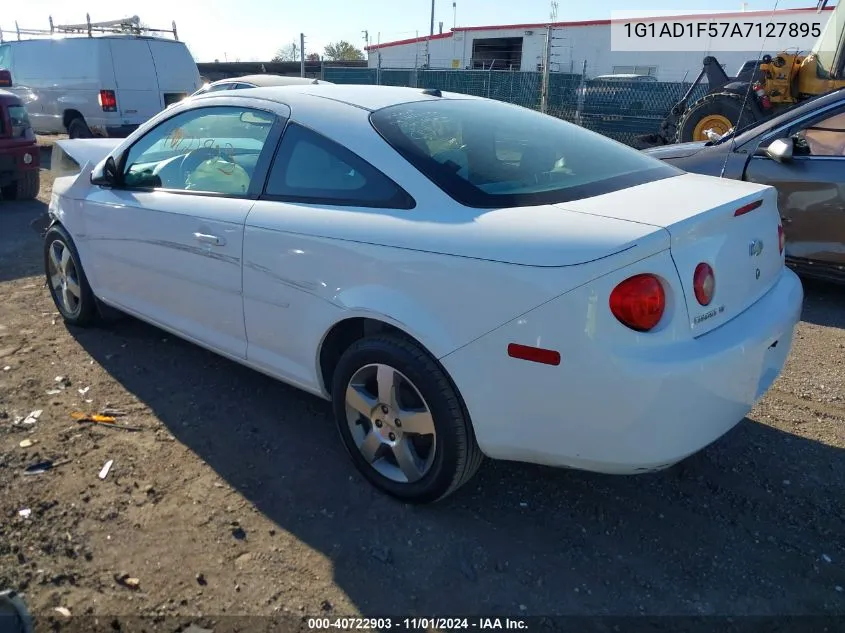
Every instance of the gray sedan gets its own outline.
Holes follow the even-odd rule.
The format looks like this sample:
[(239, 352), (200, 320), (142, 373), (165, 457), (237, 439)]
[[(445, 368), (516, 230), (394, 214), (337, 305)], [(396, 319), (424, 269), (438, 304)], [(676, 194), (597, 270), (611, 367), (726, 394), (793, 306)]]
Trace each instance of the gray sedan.
[(718, 141), (677, 144), (644, 150), (648, 154), (672, 164), (686, 171), (771, 185), (777, 188), (786, 241), (786, 261), (801, 274), (845, 283), (845, 88), (800, 103), (774, 118), (727, 134)]

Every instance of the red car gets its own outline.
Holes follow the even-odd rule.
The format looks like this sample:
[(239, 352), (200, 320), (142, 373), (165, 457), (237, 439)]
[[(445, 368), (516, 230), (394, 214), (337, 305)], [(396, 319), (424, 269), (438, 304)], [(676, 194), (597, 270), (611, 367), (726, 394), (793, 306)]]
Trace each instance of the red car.
[(5, 200), (25, 200), (34, 199), (38, 194), (40, 186), (40, 157), (35, 135), (33, 131), (26, 111), (21, 100), (16, 95), (0, 89), (0, 193)]

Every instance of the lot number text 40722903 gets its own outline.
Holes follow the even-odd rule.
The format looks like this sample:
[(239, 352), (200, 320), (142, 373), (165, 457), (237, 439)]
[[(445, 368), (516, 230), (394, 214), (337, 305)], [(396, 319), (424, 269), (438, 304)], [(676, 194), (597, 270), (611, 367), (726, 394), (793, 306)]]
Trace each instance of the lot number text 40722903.
[(309, 630), (318, 631), (341, 630), (345, 631), (358, 630), (433, 630), (524, 630), (528, 628), (526, 621), (518, 618), (484, 617), (463, 618), (427, 617), (410, 617), (406, 618), (388, 617), (369, 618), (365, 617), (344, 617), (336, 618), (319, 617), (306, 619)]

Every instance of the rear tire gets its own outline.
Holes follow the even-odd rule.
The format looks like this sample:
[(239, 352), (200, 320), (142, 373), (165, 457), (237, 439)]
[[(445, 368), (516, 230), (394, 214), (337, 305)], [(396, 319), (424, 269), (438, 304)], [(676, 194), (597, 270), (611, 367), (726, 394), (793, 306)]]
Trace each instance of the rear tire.
[(69, 138), (73, 139), (82, 138), (92, 138), (93, 134), (82, 117), (74, 117), (67, 127)]
[[(382, 335), (365, 338), (356, 342), (342, 354), (334, 373), (332, 383), (332, 400), (335, 417), (342, 440), (355, 466), (372, 485), (391, 496), (410, 503), (430, 503), (446, 497), (472, 478), (480, 466), (483, 456), (477, 444), (468, 413), (451, 381), (435, 360), (415, 343), (397, 336)], [(388, 377), (391, 388), (383, 391), (383, 376)]]
[(707, 129), (711, 128), (722, 134), (728, 131), (732, 126), (737, 128), (745, 126), (755, 122), (757, 118), (748, 106), (743, 108), (744, 97), (733, 93), (714, 93), (706, 96), (692, 104), (678, 124), (676, 140), (677, 143), (708, 140), (704, 133)]
[(39, 170), (24, 171), (22, 178), (4, 187), (0, 191), (4, 199), (9, 200), (31, 200), (36, 198), (40, 190), (40, 174)]

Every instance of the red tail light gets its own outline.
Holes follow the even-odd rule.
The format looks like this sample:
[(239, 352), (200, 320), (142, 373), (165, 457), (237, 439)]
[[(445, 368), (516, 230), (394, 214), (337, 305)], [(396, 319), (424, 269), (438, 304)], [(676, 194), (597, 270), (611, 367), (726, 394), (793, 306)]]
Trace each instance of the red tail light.
[(701, 262), (695, 269), (693, 281), (694, 293), (699, 304), (706, 307), (712, 300), (715, 289), (715, 279), (714, 272), (709, 264)]
[(785, 236), (783, 227), (780, 223), (778, 227), (779, 251), (781, 255), (784, 253), (785, 245)]
[(640, 274), (627, 279), (619, 284), (612, 292), (609, 299), (610, 308), (615, 317), (624, 325), (634, 330), (643, 332), (651, 330), (661, 321), (665, 308), (665, 292), (659, 279), (651, 274)]
[(100, 90), (98, 101), (101, 107), (104, 112), (113, 112), (117, 111), (117, 104), (115, 92), (110, 90)]
[(0, 87), (10, 87), (13, 85), (11, 72), (8, 70), (0, 69)]

